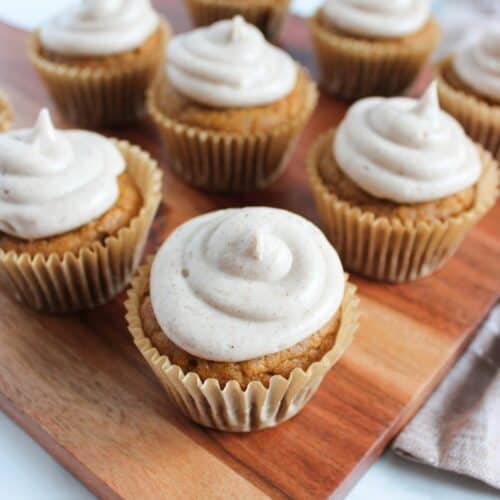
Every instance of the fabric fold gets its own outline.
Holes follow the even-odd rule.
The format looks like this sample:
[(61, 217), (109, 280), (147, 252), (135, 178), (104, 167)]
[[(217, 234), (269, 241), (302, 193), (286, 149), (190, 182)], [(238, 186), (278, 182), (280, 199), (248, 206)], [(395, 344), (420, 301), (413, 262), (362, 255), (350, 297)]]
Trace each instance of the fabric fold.
[(393, 444), (393, 451), (402, 457), (443, 469), (472, 477), (500, 489), (500, 304), (497, 304), (479, 330), (476, 336), (462, 357), (419, 412), (399, 435)]

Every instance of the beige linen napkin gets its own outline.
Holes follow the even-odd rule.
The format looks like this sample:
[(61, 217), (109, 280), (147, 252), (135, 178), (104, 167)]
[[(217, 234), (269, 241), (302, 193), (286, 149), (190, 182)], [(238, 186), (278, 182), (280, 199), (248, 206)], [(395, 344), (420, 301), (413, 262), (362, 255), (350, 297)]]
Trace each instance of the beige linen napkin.
[(497, 304), (464, 354), (427, 402), (394, 441), (393, 450), (400, 456), (436, 467), (473, 477), (500, 489), (500, 304)]

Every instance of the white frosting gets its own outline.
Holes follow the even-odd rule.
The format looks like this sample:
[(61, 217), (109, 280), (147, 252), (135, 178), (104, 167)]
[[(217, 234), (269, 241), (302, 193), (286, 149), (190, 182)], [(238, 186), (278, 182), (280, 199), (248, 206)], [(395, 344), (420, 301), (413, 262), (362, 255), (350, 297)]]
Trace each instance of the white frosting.
[(163, 331), (178, 346), (195, 356), (214, 361), (237, 362), (251, 359), (284, 350), (303, 340), (328, 323), (340, 306), (344, 291), (344, 279), (343, 270), (337, 254), (319, 229), (304, 218), (286, 211), (272, 208), (256, 207), (216, 211), (193, 219), (178, 228), (163, 244), (153, 262), (150, 284), (151, 297), (154, 313)]
[(500, 102), (500, 31), (498, 32), (490, 32), (475, 43), (471, 44), (458, 52), (453, 62), (455, 71), (462, 80), (480, 94)]
[(481, 163), (475, 146), (455, 119), (439, 108), (435, 81), (419, 100), (408, 98), (369, 98), (360, 100), (351, 107), (338, 129), (333, 146), (336, 160), (341, 170), (361, 188), (376, 197), (402, 203), (414, 203), (430, 201), (454, 194), (474, 184), (481, 174)]
[(414, 33), (424, 26), (429, 18), (430, 12), (429, 0), (326, 0), (323, 11), (329, 21), (334, 25), (350, 34), (378, 38), (396, 38)]
[(44, 47), (54, 52), (69, 55), (92, 56), (102, 56), (116, 54), (137, 48), (154, 32), (158, 25), (159, 21), (158, 15), (153, 9), (149, 0), (81, 0), (75, 5), (71, 6), (42, 25), (39, 33), (41, 42)]
[(54, 129), (48, 112), (45, 108), (40, 114), (33, 129), (19, 130), (0, 134), (0, 231), (24, 239), (38, 239), (61, 234), (81, 226), (99, 217), (113, 205), (118, 197), (117, 177), (125, 168), (124, 159), (116, 147), (107, 139), (97, 134), (81, 130), (61, 131)]
[(289, 55), (282, 50), (269, 44), (259, 30), (254, 26), (245, 22), (242, 17), (237, 16), (231, 20), (220, 21), (208, 27), (199, 28), (187, 33), (175, 36), (168, 45), (166, 70), (169, 79), (177, 90), (195, 101), (209, 106), (222, 107), (248, 107), (268, 104), (287, 96), (294, 88), (297, 78), (297, 65)]

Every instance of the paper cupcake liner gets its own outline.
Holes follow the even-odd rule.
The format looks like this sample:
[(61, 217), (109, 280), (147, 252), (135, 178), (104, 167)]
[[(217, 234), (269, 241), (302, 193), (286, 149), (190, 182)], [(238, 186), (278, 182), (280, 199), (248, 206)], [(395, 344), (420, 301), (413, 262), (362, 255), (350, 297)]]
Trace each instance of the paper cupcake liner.
[(432, 28), (427, 37), (424, 33), (411, 44), (357, 39), (332, 32), (323, 27), (320, 22), (321, 12), (319, 11), (308, 21), (313, 43), (314, 51), (319, 68), (322, 87), (337, 97), (349, 101), (372, 95), (389, 96), (401, 94), (416, 78), (438, 43), (440, 31), (436, 23), (431, 19)]
[(490, 151), (497, 160), (500, 160), (500, 104), (495, 106), (491, 105), (470, 93), (453, 87), (447, 80), (445, 74), (450, 68), (453, 57), (449, 57), (439, 63), (436, 69), (436, 74), (438, 82), (438, 87), (439, 99), (441, 108), (456, 118), (461, 124), (468, 135), (474, 140)]
[(330, 132), (321, 137), (312, 148), (307, 158), (307, 168), (309, 180), (325, 233), (337, 251), (346, 269), (374, 279), (392, 282), (401, 282), (410, 281), (430, 274), (445, 262), (455, 251), (472, 225), (476, 222), (492, 207), (496, 200), (498, 183), (497, 173), (498, 165), (487, 151), (478, 146), (484, 171), (477, 185), (476, 201), (474, 207), (459, 216), (452, 217), (445, 222), (437, 221), (433, 223), (419, 222), (402, 222), (398, 219), (379, 217), (341, 200), (324, 184), (318, 171), (318, 157), (323, 149), (324, 142), (330, 140), (332, 136)]
[(152, 88), (148, 93), (147, 104), (148, 112), (158, 128), (164, 141), (169, 159), (169, 165), (178, 176), (191, 185), (212, 192), (231, 193), (262, 189), (277, 179), (283, 172), (298, 135), (316, 106), (318, 95), (314, 82), (310, 82), (307, 102), (304, 103), (302, 114), (294, 120), (270, 132), (244, 135), (216, 132), (187, 125), (169, 118), (157, 107), (155, 97), (156, 89)]
[[(133, 64), (122, 64), (115, 67), (79, 67), (75, 65), (52, 62), (41, 55), (39, 38), (36, 32), (31, 35), (28, 47), (28, 56), (42, 79), (49, 93), (65, 120), (86, 128), (95, 128), (119, 126), (136, 122), (144, 116), (145, 108), (145, 94), (163, 65), (164, 54), (163, 50), (152, 53)], [(160, 24), (162, 36), (166, 39), (170, 31), (165, 21)]]
[(97, 241), (91, 245), (82, 247), (78, 253), (68, 252), (61, 256), (55, 253), (49, 255), (21, 253), (0, 250), (0, 284), (20, 302), (36, 310), (54, 313), (68, 313), (92, 308), (107, 302), (115, 296), (127, 285), (133, 272), (139, 263), (151, 224), (161, 199), (162, 175), (155, 161), (143, 150), (124, 141), (115, 141), (125, 158), (128, 172), (132, 177), (142, 195), (143, 205), (138, 215), (125, 227), (120, 229), (117, 234), (109, 237), (103, 242)]
[(12, 109), (5, 93), (0, 90), (0, 133), (7, 131), (11, 127), (13, 119)]
[(197, 26), (206, 26), (223, 19), (229, 19), (237, 15), (244, 17), (246, 21), (255, 25), (261, 30), (268, 39), (273, 40), (277, 38), (280, 32), (288, 11), (290, 0), (266, 0), (254, 1), (250, 0), (246, 2), (230, 0), (186, 0), (187, 6), (194, 24)]
[(358, 315), (358, 300), (354, 285), (347, 283), (342, 306), (341, 320), (334, 347), (320, 360), (311, 364), (306, 371), (296, 367), (288, 378), (278, 375), (272, 376), (268, 388), (259, 381), (251, 381), (244, 391), (236, 380), (230, 381), (221, 389), (218, 379), (210, 378), (203, 381), (196, 372), (184, 373), (180, 367), (171, 363), (167, 356), (161, 355), (144, 333), (140, 316), (140, 308), (141, 302), (148, 288), (148, 279), (152, 258), (141, 267), (132, 282), (125, 305), (127, 312), (128, 327), (136, 346), (154, 372), (174, 404), (189, 418), (201, 425), (225, 431), (245, 432), (274, 426), (291, 418), (301, 410), (317, 390), (325, 375), (341, 356), (352, 341), (357, 327)]

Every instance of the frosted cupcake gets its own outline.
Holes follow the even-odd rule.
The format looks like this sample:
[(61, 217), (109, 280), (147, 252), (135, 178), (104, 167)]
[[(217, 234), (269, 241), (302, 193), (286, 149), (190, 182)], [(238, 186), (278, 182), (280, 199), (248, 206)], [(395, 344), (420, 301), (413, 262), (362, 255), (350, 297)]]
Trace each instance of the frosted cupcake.
[(193, 21), (196, 26), (206, 26), (223, 19), (229, 19), (237, 15), (241, 15), (245, 20), (257, 26), (269, 40), (273, 40), (278, 36), (288, 11), (290, 0), (185, 0)]
[(490, 32), (461, 50), (455, 55), (447, 58), (438, 65), (437, 70), (439, 95), (442, 107), (451, 114), (461, 123), (468, 135), (492, 152), (496, 158), (500, 160), (500, 33)]
[(169, 33), (167, 25), (152, 8), (149, 0), (82, 0), (45, 23), (31, 36), (28, 51), (31, 60), (65, 119), (84, 127), (107, 127), (128, 124), (140, 119), (144, 112), (145, 93), (163, 64), (164, 46)]
[(9, 102), (6, 95), (0, 90), (0, 133), (5, 131), (9, 129), (12, 123), (13, 116), (12, 115), (12, 110)]
[(97, 134), (80, 130), (61, 131), (54, 128), (47, 110), (42, 110), (33, 129), (17, 130), (0, 135), (0, 162), (3, 174), (0, 179), (0, 284), (18, 300), (35, 309), (50, 312), (67, 312), (90, 308), (108, 301), (124, 287), (139, 261), (144, 243), (161, 196), (161, 173), (148, 154), (124, 141), (111, 141)]
[(320, 72), (322, 85), (327, 90), (339, 98), (350, 100), (372, 95), (390, 96), (402, 93), (415, 79), (439, 41), (440, 32), (438, 26), (430, 17), (429, 0), (400, 0), (393, 2), (382, 0), (363, 1), (355, 0), (326, 0), (325, 5), (311, 18), (310, 29), (313, 40), (315, 53)]
[(453, 254), (469, 229), (495, 203), (497, 187), (497, 165), (489, 153), (468, 138), (457, 121), (439, 108), (436, 87), (434, 82), (420, 100), (405, 98), (366, 98), (352, 105), (340, 126), (319, 138), (308, 155), (307, 166), (310, 181), (325, 230), (347, 268), (373, 278), (390, 281), (406, 281), (430, 274)]
[(296, 138), (316, 105), (317, 93), (315, 85), (306, 72), (285, 52), (267, 42), (259, 30), (238, 16), (231, 20), (226, 20), (174, 37), (168, 46), (166, 73), (148, 93), (148, 110), (163, 136), (172, 169), (189, 184), (211, 191), (234, 192), (263, 188), (272, 182), (283, 172), (288, 154)]
[(295, 415), (311, 397), (328, 371), (352, 340), (357, 318), (355, 290), (346, 280), (338, 256), (319, 229), (302, 217), (283, 210), (258, 207), (216, 211), (193, 219), (179, 227), (164, 243), (153, 261), (142, 268), (135, 279), (126, 304), (129, 327), (137, 346), (177, 406), (188, 416), (203, 425), (229, 431), (247, 431), (275, 425)]

